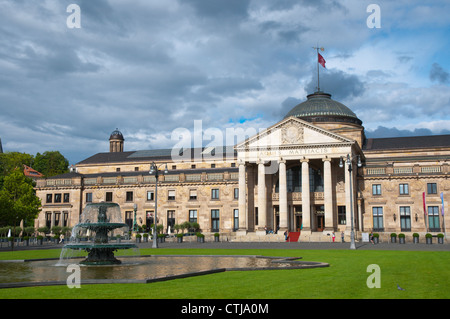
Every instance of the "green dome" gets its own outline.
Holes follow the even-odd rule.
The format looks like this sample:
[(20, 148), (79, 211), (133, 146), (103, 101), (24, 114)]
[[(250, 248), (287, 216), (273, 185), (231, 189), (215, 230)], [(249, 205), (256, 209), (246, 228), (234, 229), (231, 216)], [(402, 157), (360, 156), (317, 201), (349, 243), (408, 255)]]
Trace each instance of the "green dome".
[(344, 122), (355, 123), (361, 126), (362, 121), (358, 119), (356, 115), (346, 106), (339, 102), (332, 100), (330, 94), (319, 91), (307, 96), (307, 100), (294, 107), (285, 117), (286, 118), (292, 116), (311, 122)]

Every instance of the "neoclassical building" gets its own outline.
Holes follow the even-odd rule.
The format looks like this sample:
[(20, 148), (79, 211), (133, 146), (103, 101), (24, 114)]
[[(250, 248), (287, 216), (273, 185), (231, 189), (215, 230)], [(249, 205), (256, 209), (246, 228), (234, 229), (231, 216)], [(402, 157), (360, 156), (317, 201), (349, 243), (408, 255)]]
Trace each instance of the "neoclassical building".
[[(69, 173), (38, 181), (36, 189), (43, 205), (35, 226), (75, 226), (85, 204), (92, 202), (117, 202), (121, 207), (124, 219), (131, 227), (136, 211), (136, 223), (149, 226), (153, 223), (156, 204), (158, 223), (166, 228), (188, 221), (199, 223), (203, 233), (225, 233), (237, 240), (251, 240), (265, 235), (267, 230), (274, 230), (281, 241), (285, 231), (300, 233), (300, 240), (327, 240), (332, 232), (350, 234), (352, 224), (359, 240), (362, 233), (376, 232), (386, 239), (392, 233), (404, 233), (408, 238), (415, 232), (423, 235), (428, 232), (434, 234), (447, 232), (450, 224), (448, 213), (450, 189), (449, 173), (450, 147), (450, 135), (392, 138), (366, 138), (361, 120), (346, 106), (332, 99), (330, 94), (318, 91), (307, 96), (307, 100), (294, 107), (281, 121), (232, 147), (212, 147), (181, 150), (183, 161), (173, 159), (174, 149), (131, 151), (124, 151), (124, 136), (117, 129), (110, 135), (110, 151), (96, 154), (78, 163)], [(148, 173), (153, 162), (168, 173), (159, 176), (157, 204), (155, 203), (155, 176)]]

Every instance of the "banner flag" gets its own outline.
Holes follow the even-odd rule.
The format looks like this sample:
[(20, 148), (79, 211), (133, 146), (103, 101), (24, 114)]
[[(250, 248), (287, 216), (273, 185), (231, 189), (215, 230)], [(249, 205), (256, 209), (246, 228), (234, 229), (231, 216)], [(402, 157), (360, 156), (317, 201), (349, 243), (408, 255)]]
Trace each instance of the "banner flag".
[(441, 215), (444, 216), (444, 196), (442, 191), (440, 195), (442, 203), (441, 210)]
[(423, 194), (423, 205), (424, 215), (427, 215), (426, 206), (426, 196), (424, 191)]
[(325, 64), (326, 62), (322, 55), (319, 53), (318, 54), (318, 63), (321, 64), (325, 69)]

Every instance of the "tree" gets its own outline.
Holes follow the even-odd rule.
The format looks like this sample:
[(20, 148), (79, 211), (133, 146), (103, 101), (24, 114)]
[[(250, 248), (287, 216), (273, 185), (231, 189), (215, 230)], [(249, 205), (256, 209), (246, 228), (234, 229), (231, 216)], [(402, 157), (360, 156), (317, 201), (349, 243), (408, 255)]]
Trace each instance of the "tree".
[[(24, 176), (23, 171), (19, 169), (17, 169), (4, 178), (3, 187), (0, 191), (0, 225), (8, 225), (19, 226), (21, 219), (31, 224), (38, 215), (41, 204), (40, 199), (35, 194), (33, 187), (32, 180)], [(25, 223), (24, 226), (28, 226)]]
[(68, 168), (69, 164), (68, 160), (58, 151), (47, 151), (42, 154), (37, 153), (34, 161), (33, 168), (43, 174), (47, 177), (49, 177), (65, 173), (66, 173), (70, 170)]
[(19, 167), (23, 169), (23, 165), (32, 166), (34, 159), (32, 155), (24, 153), (14, 152), (9, 152), (5, 153), (0, 153), (0, 175), (5, 176), (11, 173), (15, 169)]

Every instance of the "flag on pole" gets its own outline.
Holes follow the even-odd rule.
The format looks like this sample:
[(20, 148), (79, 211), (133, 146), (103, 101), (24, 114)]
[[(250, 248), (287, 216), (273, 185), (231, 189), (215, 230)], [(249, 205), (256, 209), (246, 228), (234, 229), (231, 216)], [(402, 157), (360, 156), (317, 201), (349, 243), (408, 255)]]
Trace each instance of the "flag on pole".
[(441, 210), (441, 215), (444, 216), (444, 196), (442, 191), (440, 195), (442, 203)]
[(319, 53), (318, 54), (318, 63), (321, 64), (325, 69), (325, 64), (326, 62), (322, 55)]

